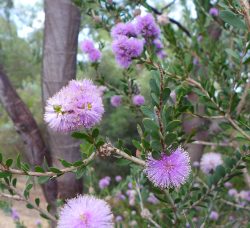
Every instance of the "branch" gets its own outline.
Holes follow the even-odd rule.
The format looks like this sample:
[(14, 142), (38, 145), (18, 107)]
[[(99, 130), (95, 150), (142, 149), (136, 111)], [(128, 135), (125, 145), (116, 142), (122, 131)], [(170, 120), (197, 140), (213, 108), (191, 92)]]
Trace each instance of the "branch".
[(40, 207), (39, 207), (31, 201), (27, 199), (19, 192), (18, 191), (15, 187), (9, 185), (5, 185), (5, 187), (14, 193), (16, 194), (14, 195), (13, 196), (1, 193), (1, 196), (7, 197), (6, 196), (12, 199), (19, 200), (20, 202), (20, 200), (25, 202), (31, 205), (33, 208), (34, 209), (38, 211), (42, 214), (44, 215), (52, 221), (55, 222), (57, 222), (57, 219), (48, 212), (42, 208)]
[(232, 147), (234, 146), (233, 143), (230, 142), (226, 143), (219, 142), (219, 143), (210, 142), (202, 141), (193, 141), (195, 142), (191, 142), (191, 144), (203, 145), (210, 146), (215, 146), (228, 147)]
[[(0, 169), (1, 171), (10, 173), (18, 175), (22, 175), (35, 176), (39, 177), (40, 176), (44, 176), (53, 177), (67, 173), (75, 170), (80, 166), (73, 166), (63, 169), (60, 170), (60, 173), (50, 172), (43, 172), (27, 171), (20, 170), (7, 167), (2, 164), (0, 164)], [(95, 153), (92, 153), (91, 156), (84, 160), (83, 160), (81, 165), (87, 165), (94, 159), (95, 155)]]
[[(188, 37), (191, 37), (191, 33), (189, 32), (187, 28), (186, 28), (179, 22), (172, 18), (169, 18), (169, 21), (174, 24), (178, 26), (180, 30), (181, 29)], [(157, 15), (162, 15), (164, 10), (173, 4), (176, 1), (174, 1), (170, 3), (164, 7), (163, 7), (161, 11), (160, 11), (157, 9), (153, 7), (147, 3), (145, 3), (147, 7), (148, 8)]]
[(241, 206), (241, 205), (233, 203), (229, 201), (223, 200), (225, 199), (220, 199), (220, 201), (226, 204), (237, 208), (244, 209), (250, 211), (250, 207)]
[(146, 162), (141, 159), (138, 158), (130, 155), (123, 151), (118, 149), (119, 148), (114, 147), (111, 143), (106, 143), (100, 148), (100, 152), (104, 154), (116, 153), (117, 154), (121, 156), (126, 159), (131, 161), (138, 165), (143, 166), (147, 165), (146, 164)]
[(237, 107), (237, 114), (238, 116), (241, 112), (241, 111), (243, 108), (246, 102), (246, 99), (250, 89), (250, 76), (248, 79), (248, 83), (246, 84), (245, 89), (243, 93), (240, 101)]
[(1, 197), (13, 200), (18, 201), (24, 201), (24, 199), (16, 195), (12, 195), (3, 193), (0, 192), (0, 197)]
[(249, 14), (250, 6), (247, 0), (240, 0), (240, 3), (243, 9), (242, 8), (243, 12), (247, 26), (248, 28), (249, 33), (250, 31), (250, 16)]
[(130, 155), (123, 151), (113, 146), (109, 143), (105, 143), (97, 152), (92, 153), (87, 159), (81, 161), (83, 162), (78, 166), (73, 166), (62, 169), (57, 173), (51, 171), (47, 172), (25, 171), (17, 169), (6, 167), (5, 165), (1, 164), (0, 165), (0, 169), (1, 171), (18, 175), (34, 176), (39, 177), (43, 176), (52, 177), (60, 176), (66, 173), (72, 172), (78, 168), (83, 165), (88, 165), (95, 157), (97, 153), (108, 154), (114, 153), (121, 156), (126, 159), (131, 161), (141, 166), (145, 166), (145, 161)]

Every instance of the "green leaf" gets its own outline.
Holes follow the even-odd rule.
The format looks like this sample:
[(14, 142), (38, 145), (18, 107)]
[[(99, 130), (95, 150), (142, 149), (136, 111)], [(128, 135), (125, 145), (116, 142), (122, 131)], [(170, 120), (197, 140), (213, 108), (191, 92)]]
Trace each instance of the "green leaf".
[(29, 193), (31, 189), (33, 186), (33, 184), (28, 184), (25, 189), (24, 192), (24, 197), (27, 199), (29, 195)]
[(61, 161), (60, 159), (61, 164), (65, 167), (71, 167), (72, 165), (72, 163), (67, 162), (67, 161), (62, 159)]
[(5, 178), (11, 176), (11, 174), (7, 172), (0, 172), (0, 178)]
[(165, 138), (165, 143), (168, 145), (172, 145), (177, 139), (177, 135), (174, 133), (170, 133), (166, 135)]
[(151, 91), (157, 95), (159, 95), (160, 88), (159, 87), (157, 84), (158, 83), (154, 80), (156, 79), (150, 79), (150, 85)]
[(83, 176), (86, 169), (86, 166), (82, 166), (78, 168), (77, 167), (76, 174), (76, 179), (79, 179)]
[(74, 138), (80, 139), (84, 139), (89, 142), (92, 143), (93, 143), (93, 140), (88, 134), (80, 132), (73, 132), (71, 136)]
[(142, 150), (142, 148), (140, 144), (141, 143), (136, 140), (132, 140), (133, 145), (139, 150)]
[(8, 159), (6, 162), (6, 166), (9, 167), (12, 165), (13, 161), (13, 159)]
[(57, 174), (60, 174), (61, 172), (58, 168), (52, 167), (50, 167), (49, 170), (50, 171)]
[(173, 131), (176, 127), (180, 127), (181, 125), (181, 121), (179, 120), (174, 120), (170, 122), (169, 122), (166, 127), (166, 130), (169, 131)]
[(26, 204), (26, 207), (29, 209), (33, 209), (34, 208), (31, 204), (27, 203), (29, 204)]
[(146, 106), (141, 106), (140, 108), (143, 114), (151, 119), (154, 119), (155, 118), (155, 114), (154, 111)]
[(21, 166), (20, 155), (19, 153), (17, 157), (16, 164), (17, 168), (19, 168), (20, 170)]
[(36, 198), (35, 201), (36, 204), (39, 208), (40, 203), (40, 199), (38, 198)]
[(35, 166), (35, 172), (37, 172), (44, 173), (44, 169), (43, 168), (39, 166)]
[(156, 130), (157, 131), (159, 129), (157, 125), (152, 119), (146, 118), (144, 119), (143, 120), (143, 124), (146, 130), (148, 131), (152, 131)]
[(225, 22), (231, 25), (236, 28), (240, 29), (244, 29), (245, 31), (246, 27), (246, 26), (243, 20), (241, 19), (240, 19), (239, 15), (237, 15), (230, 11), (226, 10), (220, 12), (220, 18)]
[(99, 130), (100, 129), (96, 128), (92, 131), (92, 136), (93, 138), (97, 138), (99, 134)]
[(168, 88), (164, 88), (163, 93), (163, 103), (166, 103), (170, 96), (171, 90)]
[(45, 176), (41, 176), (39, 177), (38, 178), (38, 182), (39, 184), (43, 184), (47, 182), (50, 178), (51, 177)]
[(121, 166), (127, 166), (132, 163), (131, 162), (131, 161), (124, 159), (119, 159), (117, 162), (118, 165)]

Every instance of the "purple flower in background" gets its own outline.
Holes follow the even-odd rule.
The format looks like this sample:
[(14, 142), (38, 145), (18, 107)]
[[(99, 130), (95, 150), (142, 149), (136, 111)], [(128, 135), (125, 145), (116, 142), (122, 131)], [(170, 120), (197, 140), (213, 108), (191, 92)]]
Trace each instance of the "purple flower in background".
[(20, 217), (17, 211), (15, 210), (17, 209), (11, 208), (11, 216), (14, 221), (18, 221), (20, 218)]
[(202, 156), (200, 164), (201, 170), (206, 174), (208, 174), (216, 169), (216, 167), (222, 164), (224, 164), (223, 163), (222, 159), (221, 154), (213, 152), (209, 152), (211, 153), (207, 153)]
[(203, 36), (201, 35), (200, 34), (197, 38), (197, 40), (199, 43), (203, 40)]
[(97, 62), (100, 58), (101, 60), (101, 56), (102, 56), (100, 51), (101, 50), (96, 49), (92, 50), (92, 51), (88, 53), (89, 60), (92, 62)]
[(110, 184), (111, 178), (108, 176), (105, 177), (99, 180), (99, 188), (102, 189), (103, 189), (109, 186)]
[(136, 197), (135, 199), (136, 193), (136, 191), (134, 190), (127, 190), (127, 192), (126, 193), (129, 199), (129, 205), (134, 206), (135, 205), (135, 201)]
[(147, 202), (148, 202), (155, 205), (159, 203), (159, 201), (152, 192), (151, 194), (150, 192), (148, 199), (147, 197)]
[(155, 46), (157, 50), (163, 49), (164, 46), (163, 45), (160, 39), (155, 39), (153, 42), (153, 43)]
[(116, 199), (124, 201), (125, 199), (126, 201), (126, 196), (120, 192), (118, 192), (115, 197), (116, 197)]
[(190, 162), (190, 158), (187, 152), (180, 147), (179, 147), (169, 155), (162, 153), (161, 157), (158, 161), (151, 156), (149, 156), (146, 162), (146, 165), (145, 172), (150, 181), (154, 183), (154, 185), (161, 188), (178, 187), (185, 183), (190, 173), (191, 169)]
[(36, 220), (35, 224), (37, 225), (35, 226), (41, 227), (42, 225), (41, 221), (40, 220)]
[(201, 164), (197, 161), (194, 161), (192, 165), (193, 167), (198, 168), (200, 165)]
[(198, 66), (199, 64), (199, 59), (195, 57), (193, 60), (193, 65), (194, 65)]
[(118, 215), (117, 217), (116, 215), (115, 221), (117, 222), (121, 222), (123, 220), (122, 216)]
[(100, 86), (97, 88), (100, 95), (100, 96), (104, 96), (103, 95), (105, 92), (106, 91), (109, 89), (105, 86)]
[(144, 96), (140, 95), (137, 95), (133, 96), (132, 100), (134, 105), (139, 106), (143, 105), (145, 103), (145, 99)]
[(128, 184), (128, 188), (131, 189), (133, 188), (133, 185), (130, 181)]
[(228, 191), (228, 195), (233, 197), (237, 196), (238, 193), (236, 189), (231, 189)]
[(112, 106), (115, 107), (119, 107), (121, 105), (122, 101), (122, 97), (118, 95), (113, 95), (115, 96), (112, 96), (110, 101)]
[(166, 53), (163, 49), (164, 47), (160, 39), (155, 39), (153, 42), (154, 45), (156, 49), (156, 53), (159, 58), (164, 59), (167, 55)]
[(116, 182), (120, 182), (122, 179), (122, 177), (120, 176), (116, 176), (115, 178)]
[(166, 58), (167, 56), (166, 52), (163, 50), (161, 50), (156, 53), (159, 58), (162, 59)]
[(219, 10), (217, 8), (213, 7), (211, 9), (210, 7), (209, 14), (212, 16), (217, 17), (219, 14)]
[(230, 182), (225, 182), (224, 185), (226, 188), (231, 188), (232, 187), (232, 183)]
[(82, 51), (86, 53), (88, 53), (92, 51), (94, 49), (95, 49), (94, 43), (90, 40), (84, 40), (83, 42), (82, 40), (81, 46), (80, 46)]
[(215, 211), (211, 211), (210, 215), (209, 216), (210, 219), (214, 221), (218, 220), (219, 216), (219, 214)]
[(112, 42), (112, 49), (115, 56), (116, 60), (120, 66), (124, 68), (128, 68), (131, 65), (133, 58), (139, 57), (141, 54), (143, 50), (143, 40), (141, 40), (134, 38), (133, 37), (129, 38), (125, 36), (120, 36)]
[(240, 198), (243, 200), (250, 201), (250, 191), (242, 190), (241, 192), (240, 190), (238, 197), (239, 195), (239, 199)]
[(79, 81), (74, 80), (70, 81), (68, 85), (64, 87), (50, 99), (48, 99), (47, 104), (45, 108), (45, 112), (44, 117), (46, 123), (48, 123), (49, 127), (59, 132), (69, 132), (80, 129), (81, 127), (90, 128), (101, 121), (104, 111), (103, 103), (102, 98), (99, 91), (97, 86), (95, 86), (91, 80), (86, 79)]
[(113, 39), (117, 38), (122, 35), (123, 36), (131, 37), (135, 37), (137, 36), (137, 32), (134, 24), (130, 22), (126, 23), (119, 23), (114, 26), (111, 31), (111, 35)]
[(90, 40), (84, 40), (81, 44), (81, 48), (84, 53), (88, 54), (89, 60), (92, 62), (96, 62), (101, 59), (101, 55), (102, 57), (100, 50), (99, 51), (96, 47), (95, 49), (94, 43)]
[(151, 15), (153, 14), (148, 14), (144, 16), (140, 16), (136, 17), (136, 27), (139, 33), (146, 39), (154, 39), (159, 37), (160, 33), (160, 29), (158, 25), (157, 25), (153, 16)]
[(75, 198), (68, 200), (66, 204), (63, 207), (60, 212), (58, 223), (58, 228), (90, 228), (88, 227), (112, 228), (114, 224), (113, 223), (113, 215), (111, 211), (110, 206), (103, 200), (87, 195), (82, 196), (80, 195)]

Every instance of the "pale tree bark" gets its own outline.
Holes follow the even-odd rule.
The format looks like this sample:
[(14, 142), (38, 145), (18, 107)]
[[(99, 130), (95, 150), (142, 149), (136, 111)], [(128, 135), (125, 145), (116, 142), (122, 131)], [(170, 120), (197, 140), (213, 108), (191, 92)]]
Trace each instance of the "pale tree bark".
[[(78, 8), (74, 6), (71, 0), (45, 0), (45, 27), (44, 36), (43, 59), (43, 70), (42, 85), (44, 106), (47, 99), (52, 96), (68, 83), (68, 81), (76, 77), (76, 63), (77, 45), (80, 22), (80, 12)], [(72, 139), (71, 135), (61, 134), (57, 133), (47, 127), (49, 145), (54, 166), (59, 167), (63, 167), (58, 159), (63, 159), (72, 162), (80, 159), (79, 143)], [(73, 197), (78, 193), (82, 193), (82, 179), (76, 180), (75, 175), (71, 173), (62, 176), (57, 179), (58, 185), (58, 197), (64, 199)]]
[[(51, 166), (51, 160), (48, 149), (45, 144), (36, 122), (33, 117), (31, 113), (26, 105), (21, 99), (14, 88), (12, 87), (11, 83), (8, 78), (3, 69), (2, 65), (0, 63), (0, 101), (11, 119), (12, 120), (16, 130), (20, 135), (25, 147), (24, 154), (29, 163), (32, 167), (37, 166), (43, 166), (44, 159)], [(57, 186), (55, 180), (49, 180), (46, 184), (42, 185), (43, 192), (47, 201), (52, 207), (52, 213), (56, 212)]]

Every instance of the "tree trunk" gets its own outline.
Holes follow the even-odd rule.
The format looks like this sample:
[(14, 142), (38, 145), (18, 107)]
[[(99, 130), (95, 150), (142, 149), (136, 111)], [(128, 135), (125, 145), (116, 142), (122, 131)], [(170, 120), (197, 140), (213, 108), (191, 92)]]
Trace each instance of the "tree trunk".
[[(25, 104), (18, 95), (16, 91), (12, 86), (8, 78), (4, 72), (1, 63), (0, 65), (0, 100), (7, 112), (9, 116), (13, 122), (16, 129), (24, 143), (25, 149), (25, 156), (32, 167), (37, 166), (43, 166), (44, 158), (45, 158), (48, 164), (51, 165), (51, 159), (49, 153), (49, 151), (44, 142), (42, 136), (36, 123), (31, 113)], [(51, 180), (42, 186), (45, 197), (47, 201), (52, 207), (52, 213), (56, 212), (57, 186), (55, 180)]]
[[(76, 64), (77, 46), (80, 21), (80, 12), (77, 7), (73, 5), (71, 0), (45, 0), (45, 27), (44, 36), (43, 59), (43, 75), (42, 82), (43, 98), (44, 106), (47, 99), (52, 96), (70, 81), (76, 77)], [(70, 135), (60, 134), (48, 128), (47, 130), (48, 134), (48, 139), (52, 158), (54, 167), (63, 167), (58, 159), (63, 159), (72, 162), (81, 159), (79, 148), (79, 144)], [(57, 179), (58, 185), (58, 196), (63, 199), (74, 197), (78, 193), (82, 193), (82, 179), (76, 180), (74, 173), (70, 173), (64, 175)]]

